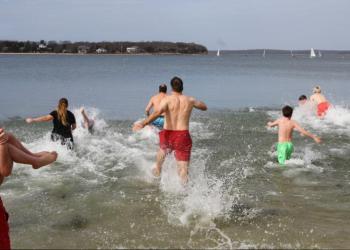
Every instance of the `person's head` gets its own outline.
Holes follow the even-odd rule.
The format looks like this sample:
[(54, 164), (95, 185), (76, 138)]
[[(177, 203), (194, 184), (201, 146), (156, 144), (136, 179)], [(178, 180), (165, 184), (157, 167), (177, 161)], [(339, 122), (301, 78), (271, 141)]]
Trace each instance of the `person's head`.
[(314, 86), (313, 93), (316, 94), (320, 94), (321, 92), (321, 87), (320, 86), (316, 86), (315, 88)]
[(61, 98), (59, 101), (57, 108), (58, 118), (61, 122), (63, 125), (67, 126), (67, 114), (68, 104), (68, 100), (65, 98)]
[(159, 93), (167, 93), (167, 85), (165, 84), (161, 84), (159, 87)]
[(306, 103), (307, 102), (307, 98), (306, 95), (301, 95), (298, 100), (299, 100), (299, 104), (302, 105)]
[(283, 107), (282, 112), (283, 116), (287, 118), (291, 118), (293, 113), (293, 108), (287, 105)]
[(173, 77), (171, 80), (171, 86), (173, 91), (175, 92), (182, 93), (183, 89), (183, 84), (182, 80), (178, 77)]

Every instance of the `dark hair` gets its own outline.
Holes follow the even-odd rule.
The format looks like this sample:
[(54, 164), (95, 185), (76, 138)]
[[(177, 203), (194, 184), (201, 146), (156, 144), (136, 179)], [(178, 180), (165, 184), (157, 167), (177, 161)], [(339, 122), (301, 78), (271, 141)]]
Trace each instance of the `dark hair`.
[(293, 108), (287, 105), (288, 106), (284, 106), (282, 110), (282, 112), (284, 117), (291, 118), (293, 113)]
[(161, 84), (159, 87), (159, 92), (166, 93), (167, 92), (167, 88), (166, 84)]
[(172, 89), (176, 92), (177, 92), (181, 93), (183, 90), (183, 84), (182, 80), (178, 77), (175, 77), (171, 79), (171, 83)]
[(307, 100), (307, 99), (306, 95), (302, 95), (299, 97), (299, 101)]

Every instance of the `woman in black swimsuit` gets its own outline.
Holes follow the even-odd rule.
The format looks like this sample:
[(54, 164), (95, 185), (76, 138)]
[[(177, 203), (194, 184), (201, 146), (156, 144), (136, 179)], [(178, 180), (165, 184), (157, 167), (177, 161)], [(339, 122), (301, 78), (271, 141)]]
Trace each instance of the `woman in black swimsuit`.
[(72, 132), (76, 127), (76, 122), (74, 114), (68, 110), (68, 100), (65, 98), (61, 98), (58, 104), (57, 109), (53, 111), (48, 115), (43, 116), (35, 118), (27, 118), (26, 121), (28, 123), (53, 121), (53, 128), (51, 136), (52, 141), (56, 141), (61, 140), (62, 145), (67, 145), (68, 149), (73, 149), (73, 141), (74, 143)]

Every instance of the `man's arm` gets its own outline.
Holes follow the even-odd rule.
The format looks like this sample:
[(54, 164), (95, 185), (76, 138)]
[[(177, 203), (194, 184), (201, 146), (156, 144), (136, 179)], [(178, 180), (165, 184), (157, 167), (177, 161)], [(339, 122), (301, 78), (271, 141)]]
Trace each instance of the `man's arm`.
[(167, 108), (168, 108), (167, 103), (167, 102), (164, 97), (164, 99), (161, 101), (159, 110), (155, 110), (150, 116), (141, 122), (134, 124), (133, 129), (133, 131), (137, 131), (143, 128), (147, 125), (154, 121), (155, 120), (165, 112), (166, 112)]
[(279, 119), (278, 119), (273, 122), (269, 122), (268, 121), (267, 126), (271, 128), (277, 126), (279, 122)]
[(321, 141), (321, 139), (315, 135), (314, 135), (311, 133), (302, 128), (297, 122), (294, 122), (294, 128), (302, 134), (311, 138), (317, 143), (320, 143)]
[(45, 122), (50, 121), (54, 119), (53, 116), (49, 115), (44, 115), (46, 116), (43, 116), (35, 118), (27, 118), (26, 121), (27, 123), (40, 122)]
[(147, 106), (146, 105), (145, 113), (148, 117), (150, 115), (150, 111), (153, 106), (153, 97), (152, 97), (149, 102)]
[(207, 107), (205, 103), (197, 100), (193, 98), (193, 104), (195, 108), (200, 110), (205, 111), (207, 110)]

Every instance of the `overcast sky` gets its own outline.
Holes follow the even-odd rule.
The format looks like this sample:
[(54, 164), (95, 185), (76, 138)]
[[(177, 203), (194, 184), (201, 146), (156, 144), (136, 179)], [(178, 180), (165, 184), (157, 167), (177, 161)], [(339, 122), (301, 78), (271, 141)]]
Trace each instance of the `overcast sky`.
[(39, 40), (104, 41), (152, 41), (156, 40), (194, 42), (200, 43), (211, 49), (244, 49), (265, 48), (288, 49), (308, 49), (312, 47), (320, 49), (350, 49), (350, 0), (202, 0), (0, 0), (0, 40), (8, 39), (21, 40)]

